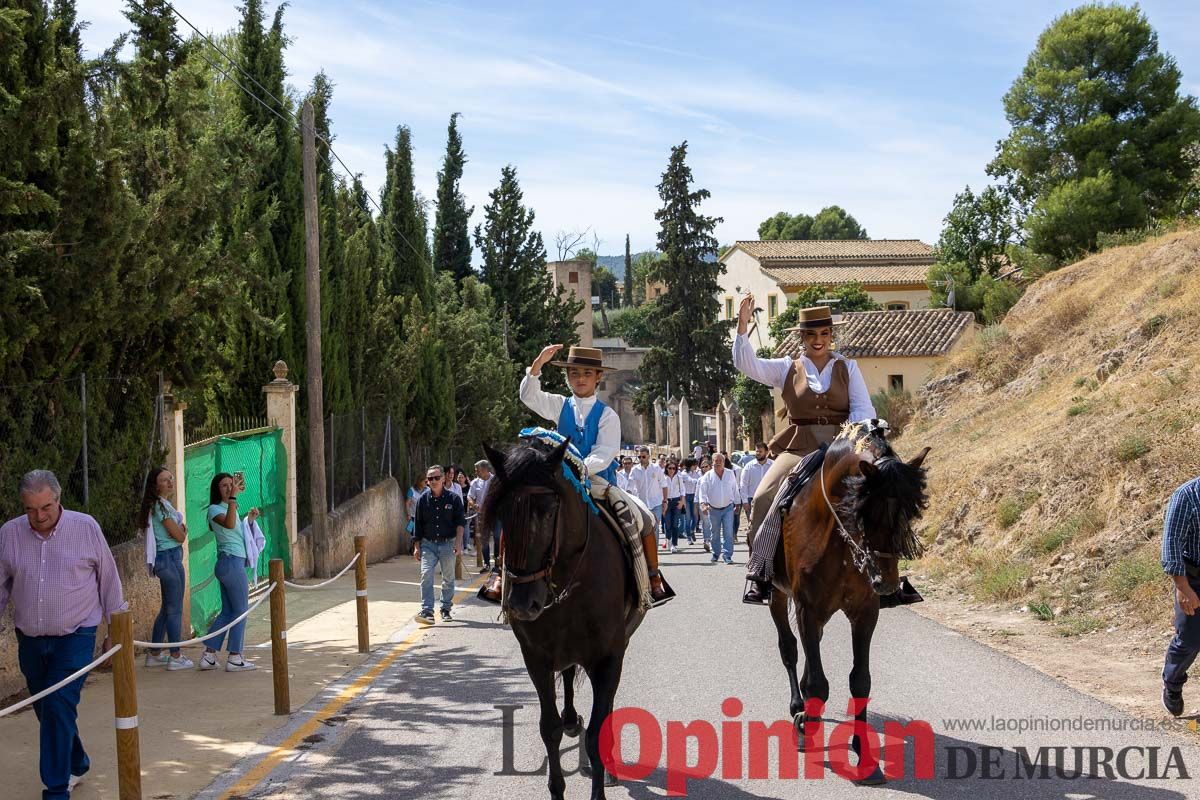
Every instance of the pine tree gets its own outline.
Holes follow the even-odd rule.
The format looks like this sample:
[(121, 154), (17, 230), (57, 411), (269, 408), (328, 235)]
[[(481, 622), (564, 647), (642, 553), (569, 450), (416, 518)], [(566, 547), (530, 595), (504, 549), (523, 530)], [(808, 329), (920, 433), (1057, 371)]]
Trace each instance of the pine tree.
[(721, 218), (701, 215), (697, 207), (712, 195), (705, 189), (692, 189), (693, 175), (686, 162), (687, 141), (672, 149), (669, 163), (658, 189), (663, 205), (655, 215), (660, 224), (657, 247), (663, 254), (653, 269), (652, 278), (666, 282), (668, 291), (655, 302), (654, 326), (659, 332), (659, 343), (651, 348), (638, 371), (644, 383), (638, 397), (639, 408), (648, 409), (656, 398), (666, 397), (666, 383), (670, 382), (672, 397), (686, 396), (695, 407), (714, 407), (720, 394), (731, 387), (734, 376), (728, 338), (728, 323), (719, 320), (719, 277), (726, 269), (716, 258), (719, 243), (713, 233)]
[(469, 220), (474, 208), (467, 208), (465, 198), (459, 190), (459, 185), (467, 158), (462, 147), (462, 140), (457, 128), (458, 112), (451, 116), (448, 129), (447, 147), (442, 169), (438, 174), (435, 223), (433, 233), (433, 263), (435, 272), (448, 271), (460, 282), (473, 272), (471, 268), (471, 248), (469, 232)]
[(420, 298), (422, 308), (429, 309), (433, 304), (431, 259), (429, 254), (424, 213), (415, 185), (412, 155), (411, 133), (407, 126), (398, 126), (394, 150), (385, 148), (386, 180), (381, 200), (382, 214), (380, 228), (387, 263), (385, 289), (391, 296)]
[[(572, 344), (580, 341), (574, 318), (584, 305), (574, 300), (563, 287), (556, 287), (546, 267), (546, 253), (541, 234), (533, 229), (534, 212), (524, 207), (515, 167), (508, 165), (502, 169), (500, 184), (489, 195), (489, 203), (484, 207), (485, 221), (475, 229), (475, 242), (482, 255), (482, 280), (490, 288), (499, 311), (510, 321), (508, 332), (508, 350), (518, 369), (528, 365), (544, 346), (551, 343)], [(552, 386), (562, 380), (553, 374), (549, 380)]]
[(630, 247), (630, 238), (628, 233), (625, 241), (624, 297), (624, 306), (629, 307), (633, 305), (633, 285), (634, 281), (633, 274), (633, 264)]

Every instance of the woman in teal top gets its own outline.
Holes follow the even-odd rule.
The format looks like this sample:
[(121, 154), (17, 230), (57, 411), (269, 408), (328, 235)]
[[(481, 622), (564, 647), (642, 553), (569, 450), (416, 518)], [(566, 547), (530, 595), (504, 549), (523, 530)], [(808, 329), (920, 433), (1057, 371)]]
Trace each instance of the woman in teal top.
[[(138, 521), (141, 527), (151, 529), (154, 541), (153, 573), (160, 581), (162, 604), (152, 630), (152, 642), (181, 642), (183, 599), (186, 578), (182, 556), (182, 544), (186, 537), (186, 527), (182, 514), (175, 509), (167, 498), (175, 489), (174, 477), (169, 470), (160, 467), (152, 470), (147, 478)], [(148, 650), (145, 661), (146, 668), (164, 666), (172, 671), (193, 668), (193, 662), (181, 653), (180, 648), (171, 648), (169, 655), (163, 651)]]
[[(229, 473), (218, 473), (210, 484), (210, 504), (207, 514), (209, 527), (216, 539), (218, 554), (214, 575), (221, 587), (221, 611), (211, 624), (209, 631), (218, 630), (243, 614), (248, 608), (249, 585), (246, 572), (248, 566), (244, 526), (258, 518), (258, 510), (253, 508), (245, 518), (239, 518), (237, 493), (246, 487)], [(256, 665), (243, 659), (242, 650), (244, 639), (245, 619), (228, 630), (228, 652), (225, 669), (231, 672), (257, 669)], [(205, 640), (206, 649), (200, 660), (199, 670), (217, 669), (216, 654), (225, 640), (225, 633), (220, 633)]]

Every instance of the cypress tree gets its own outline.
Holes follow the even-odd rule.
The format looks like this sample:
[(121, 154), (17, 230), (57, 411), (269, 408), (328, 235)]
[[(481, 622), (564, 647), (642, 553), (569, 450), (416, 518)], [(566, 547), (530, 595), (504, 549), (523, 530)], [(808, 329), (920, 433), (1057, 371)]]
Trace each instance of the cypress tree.
[(404, 125), (397, 127), (395, 149), (385, 148), (386, 178), (381, 200), (382, 216), (380, 223), (381, 237), (385, 245), (386, 274), (385, 291), (390, 296), (419, 298), (423, 309), (429, 309), (433, 305), (431, 260), (429, 255), (424, 214), (415, 186), (412, 156), (411, 131)]
[(458, 112), (451, 116), (448, 129), (447, 147), (442, 169), (438, 174), (435, 223), (433, 233), (433, 264), (435, 272), (446, 271), (452, 274), (457, 282), (471, 274), (471, 248), (469, 232), (469, 220), (474, 208), (467, 208), (465, 198), (459, 190), (459, 185), (467, 159), (462, 146), (462, 140), (457, 128)]
[(691, 403), (704, 407), (714, 407), (720, 393), (730, 389), (734, 376), (728, 340), (728, 323), (719, 320), (719, 277), (726, 269), (716, 258), (719, 243), (713, 233), (721, 218), (702, 215), (697, 207), (712, 195), (705, 189), (692, 189), (693, 175), (686, 162), (687, 141), (672, 148), (668, 166), (657, 189), (663, 204), (655, 216), (661, 225), (657, 243), (662, 255), (652, 270), (652, 278), (665, 281), (668, 291), (655, 302), (653, 327), (659, 332), (659, 342), (652, 347), (638, 370), (643, 382), (637, 405), (644, 409), (666, 394), (665, 382), (670, 382), (673, 396), (685, 395)]
[(379, 267), (380, 254), (378, 233), (367, 204), (366, 192), (360, 180), (356, 175), (350, 188), (344, 191), (343, 205), (344, 211), (343, 229), (346, 233), (343, 273), (337, 304), (342, 320), (341, 337), (347, 347), (345, 355), (352, 407), (369, 405), (376, 409), (381, 406), (380, 399), (372, 394), (378, 389), (368, 372), (367, 356), (371, 314), (371, 285)]
[(631, 255), (629, 234), (627, 234), (625, 243), (624, 296), (624, 304), (627, 308), (633, 305), (633, 264)]

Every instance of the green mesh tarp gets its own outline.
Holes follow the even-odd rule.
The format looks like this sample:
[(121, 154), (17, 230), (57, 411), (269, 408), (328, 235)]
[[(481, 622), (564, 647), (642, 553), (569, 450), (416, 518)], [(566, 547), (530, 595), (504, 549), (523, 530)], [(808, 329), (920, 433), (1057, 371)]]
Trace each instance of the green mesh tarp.
[(221, 609), (220, 587), (213, 574), (217, 557), (216, 538), (209, 528), (207, 517), (212, 479), (219, 473), (244, 473), (246, 488), (239, 494), (238, 511), (244, 516), (252, 507), (260, 510), (259, 524), (266, 538), (266, 545), (258, 564), (259, 580), (265, 579), (271, 558), (280, 558), (290, 567), (289, 537), (286, 528), (286, 452), (282, 444), (282, 430), (275, 429), (245, 436), (224, 437), (185, 449), (186, 498), (186, 517), (189, 547), (188, 575), (191, 589), (190, 611), (192, 630), (203, 633)]

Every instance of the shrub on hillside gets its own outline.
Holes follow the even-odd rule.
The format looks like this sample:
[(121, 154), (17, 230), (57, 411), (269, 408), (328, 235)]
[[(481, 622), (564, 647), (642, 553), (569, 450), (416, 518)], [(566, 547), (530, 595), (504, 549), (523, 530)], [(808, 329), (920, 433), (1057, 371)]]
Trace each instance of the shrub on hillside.
[(878, 417), (886, 419), (894, 435), (898, 435), (904, 431), (916, 410), (916, 404), (911, 393), (901, 388), (889, 388), (878, 392), (870, 397)]

